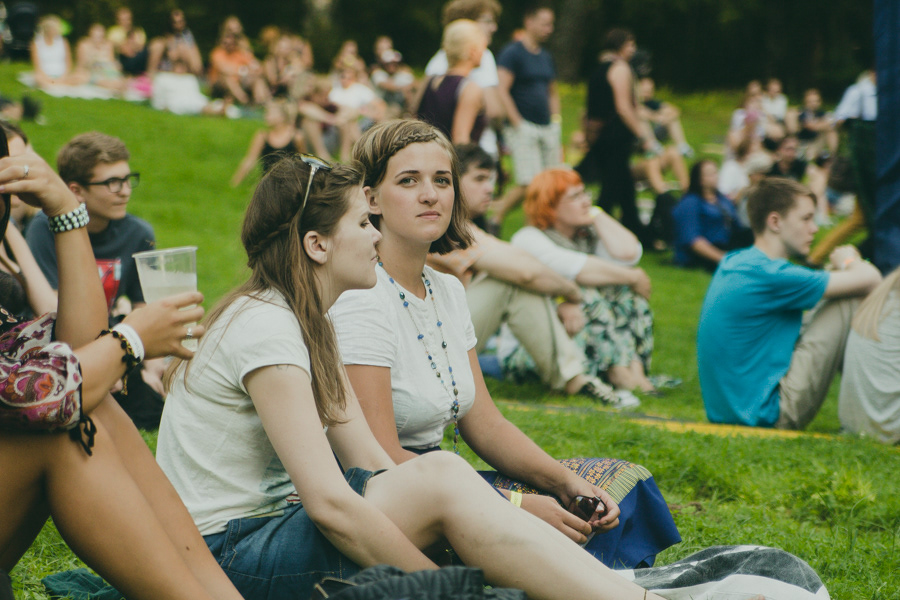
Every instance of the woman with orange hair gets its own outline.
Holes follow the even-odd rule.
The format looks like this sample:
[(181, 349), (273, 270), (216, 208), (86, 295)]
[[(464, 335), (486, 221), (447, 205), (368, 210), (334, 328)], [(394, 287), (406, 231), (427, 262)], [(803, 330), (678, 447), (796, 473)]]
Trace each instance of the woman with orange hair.
[[(583, 349), (590, 368), (587, 372), (605, 377), (618, 389), (655, 393), (656, 388), (647, 375), (653, 347), (653, 318), (648, 302), (652, 284), (646, 273), (636, 265), (642, 254), (642, 247), (636, 236), (601, 209), (594, 207), (579, 175), (573, 170), (556, 168), (545, 171), (535, 177), (527, 189), (524, 209), (529, 224), (514, 235), (511, 243), (527, 250), (552, 269), (583, 286), (582, 304), (563, 303), (559, 305), (559, 315), (570, 334)], [(518, 350), (504, 362), (513, 371), (524, 363)]]

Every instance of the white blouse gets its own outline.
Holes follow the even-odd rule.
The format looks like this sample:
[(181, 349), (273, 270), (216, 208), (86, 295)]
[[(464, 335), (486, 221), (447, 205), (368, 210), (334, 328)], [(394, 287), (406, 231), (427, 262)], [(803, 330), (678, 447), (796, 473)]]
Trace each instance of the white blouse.
[[(458, 389), (459, 419), (473, 406), (475, 394), (474, 379), (468, 361), (468, 351), (475, 347), (476, 340), (463, 286), (456, 278), (425, 267), (425, 276), (430, 281), (433, 292), (422, 299), (391, 282), (385, 270), (379, 267), (377, 284), (370, 290), (355, 290), (343, 293), (329, 313), (336, 331), (343, 362), (348, 365), (370, 365), (390, 368), (393, 406), (401, 446), (421, 449), (438, 445), (442, 439), (444, 430), (452, 421), (452, 380)], [(355, 390), (358, 396), (364, 399), (366, 390)], [(442, 346), (443, 341), (447, 344), (446, 353)], [(399, 298), (401, 290), (406, 298)]]

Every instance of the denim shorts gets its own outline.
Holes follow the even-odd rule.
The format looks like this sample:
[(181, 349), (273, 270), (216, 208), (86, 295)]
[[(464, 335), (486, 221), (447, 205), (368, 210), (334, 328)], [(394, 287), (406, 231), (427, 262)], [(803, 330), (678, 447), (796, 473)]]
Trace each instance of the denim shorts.
[[(273, 517), (243, 518), (231, 520), (224, 532), (205, 536), (205, 540), (222, 568), (246, 600), (290, 600), (310, 598), (315, 584), (325, 577), (347, 578), (358, 572), (361, 568), (341, 553), (323, 536), (300, 503), (285, 510), (284, 515)], [(344, 475), (353, 490), (363, 496), (368, 480), (376, 473), (352, 467)]]

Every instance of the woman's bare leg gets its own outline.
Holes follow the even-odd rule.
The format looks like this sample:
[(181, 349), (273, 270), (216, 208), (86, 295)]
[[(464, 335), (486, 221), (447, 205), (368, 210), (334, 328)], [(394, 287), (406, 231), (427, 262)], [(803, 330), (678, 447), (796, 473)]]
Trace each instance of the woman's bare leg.
[(43, 494), (43, 477), (44, 465), (47, 459), (45, 447), (37, 443), (45, 436), (18, 436), (5, 433), (0, 437), (0, 470), (3, 474), (3, 484), (0, 488), (0, 513), (3, 517), (0, 521), (0, 568), (9, 572), (27, 550), (37, 536), (49, 516), (49, 508)]
[[(4, 568), (17, 559), (23, 545), (30, 542), (43, 522), (47, 504), (61, 534), (76, 553), (129, 598), (142, 599), (208, 599), (212, 598), (191, 573), (120, 461), (111, 440), (102, 424), (98, 423), (94, 456), (88, 456), (79, 445), (63, 434), (33, 435), (4, 435), (0, 442), (0, 461), (4, 474), (4, 485), (0, 494), (0, 511), (4, 516), (0, 531), (0, 540), (11, 552), (3, 551)], [(26, 510), (25, 498), (30, 498), (38, 507), (47, 502), (41, 511)], [(15, 490), (24, 492), (25, 496), (15, 497)]]
[(126, 469), (149, 505), (159, 522), (163, 524), (168, 537), (196, 578), (204, 587), (210, 595), (219, 599), (241, 600), (241, 596), (213, 557), (181, 499), (158, 465), (149, 449), (130, 419), (114, 399), (108, 397), (92, 413), (93, 418), (105, 426)]
[(655, 389), (647, 377), (642, 364), (639, 359), (634, 359), (629, 365), (614, 365), (609, 368), (607, 372), (607, 376), (611, 384), (618, 389), (634, 390), (638, 389), (644, 392), (649, 392)]
[[(533, 599), (559, 599), (640, 600), (645, 597), (643, 589), (617, 575), (554, 528), (503, 499), (461, 458), (446, 452), (436, 452), (404, 463), (372, 479), (367, 486), (366, 498), (377, 506), (420, 548), (427, 548), (444, 536), (465, 563), (482, 568), (488, 581), (494, 584), (522, 589)], [(659, 600), (655, 594), (647, 594), (645, 598)]]
[(667, 191), (666, 183), (662, 171), (662, 160), (660, 156), (653, 156), (645, 159), (644, 166), (646, 178), (654, 192), (657, 195)]

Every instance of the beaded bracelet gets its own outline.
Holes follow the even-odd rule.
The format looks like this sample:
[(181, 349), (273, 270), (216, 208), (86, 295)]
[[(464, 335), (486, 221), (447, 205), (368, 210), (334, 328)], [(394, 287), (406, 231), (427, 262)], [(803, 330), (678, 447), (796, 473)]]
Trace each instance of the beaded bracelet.
[(117, 323), (112, 329), (113, 332), (117, 332), (124, 336), (132, 350), (137, 361), (140, 362), (144, 359), (145, 355), (144, 347), (140, 337), (133, 327), (125, 323)]
[(51, 232), (57, 234), (76, 229), (86, 227), (89, 221), (89, 218), (85, 203), (81, 203), (79, 207), (67, 213), (48, 218), (48, 225)]
[(127, 337), (117, 325), (111, 330), (103, 330), (98, 337), (102, 337), (106, 335), (110, 335), (119, 341), (124, 353), (122, 361), (125, 365), (125, 372), (122, 377), (123, 383), (122, 393), (127, 395), (127, 378), (132, 369), (140, 363), (143, 357), (143, 348), (141, 344), (141, 356), (139, 358)]

